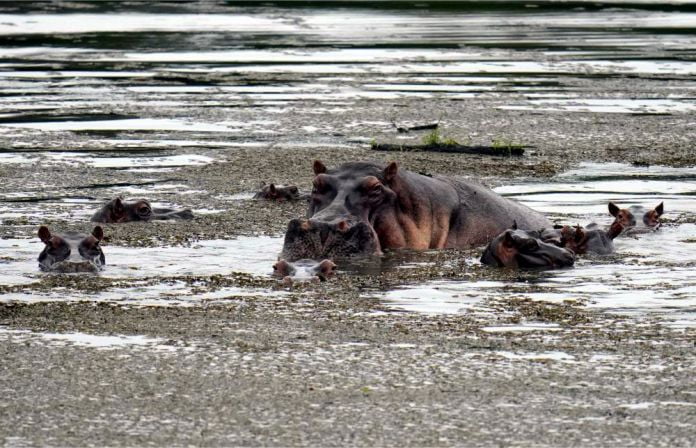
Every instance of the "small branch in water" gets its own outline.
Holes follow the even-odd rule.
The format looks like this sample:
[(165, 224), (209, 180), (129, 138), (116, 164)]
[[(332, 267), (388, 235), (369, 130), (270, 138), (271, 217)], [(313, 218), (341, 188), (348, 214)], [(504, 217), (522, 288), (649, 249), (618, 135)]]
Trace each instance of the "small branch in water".
[(505, 147), (499, 146), (468, 146), (456, 144), (443, 144), (411, 145), (383, 144), (371, 143), (371, 150), (382, 151), (405, 152), (436, 152), (453, 153), (472, 154), (496, 156), (522, 156), (524, 153), (524, 147), (520, 146), (509, 146)]
[(418, 125), (409, 127), (403, 127), (399, 126), (392, 120), (393, 125), (399, 133), (407, 133), (412, 131), (431, 130), (437, 129), (439, 126), (439, 122), (422, 125)]

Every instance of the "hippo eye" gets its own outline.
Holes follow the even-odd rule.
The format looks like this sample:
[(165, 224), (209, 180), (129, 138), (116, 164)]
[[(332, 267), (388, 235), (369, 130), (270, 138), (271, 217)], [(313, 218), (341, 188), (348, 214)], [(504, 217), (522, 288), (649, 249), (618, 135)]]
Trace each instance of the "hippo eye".
[(381, 196), (383, 192), (383, 188), (381, 184), (378, 184), (369, 190), (368, 195), (371, 198), (377, 198)]
[(539, 248), (538, 240), (534, 239), (527, 239), (529, 240), (525, 240), (523, 246), (525, 250), (535, 250)]
[(138, 213), (141, 214), (149, 214), (150, 212), (150, 208), (146, 206), (142, 205), (138, 210)]

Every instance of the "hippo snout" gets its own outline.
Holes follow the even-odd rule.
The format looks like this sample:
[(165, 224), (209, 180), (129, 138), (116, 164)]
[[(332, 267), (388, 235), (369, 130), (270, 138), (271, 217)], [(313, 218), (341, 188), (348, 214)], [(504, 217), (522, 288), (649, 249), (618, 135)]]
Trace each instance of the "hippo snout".
[(95, 263), (90, 261), (85, 260), (83, 261), (63, 261), (53, 264), (50, 268), (50, 272), (63, 273), (94, 273), (99, 271), (99, 267)]
[(380, 253), (378, 239), (372, 227), (367, 223), (345, 218), (341, 218), (329, 222), (315, 219), (294, 219), (289, 222), (281, 257), (289, 261), (293, 261), (304, 258), (313, 259), (331, 258), (358, 255), (371, 255)]

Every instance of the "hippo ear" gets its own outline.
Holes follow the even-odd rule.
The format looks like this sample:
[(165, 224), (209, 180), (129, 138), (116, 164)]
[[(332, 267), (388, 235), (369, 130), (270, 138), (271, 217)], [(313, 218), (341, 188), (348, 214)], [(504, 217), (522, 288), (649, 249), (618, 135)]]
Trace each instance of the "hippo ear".
[(100, 226), (95, 226), (92, 232), (92, 236), (94, 236), (97, 240), (99, 243), (103, 238), (104, 237), (103, 228)]
[(38, 235), (41, 241), (47, 244), (49, 244), (51, 240), (51, 234), (47, 226), (40, 226), (38, 233)]
[(326, 280), (326, 278), (334, 275), (337, 265), (329, 259), (325, 259), (319, 263), (317, 269), (317, 276), (322, 280)]
[(512, 230), (513, 228), (513, 230), (517, 230), (518, 228), (518, 226), (516, 220), (513, 220)]
[(656, 208), (654, 209), (657, 214), (658, 217), (662, 215), (664, 212), (664, 206), (662, 201), (658, 206), (654, 207)]
[(620, 209), (617, 205), (612, 202), (609, 202), (608, 206), (609, 212), (612, 216), (616, 217), (618, 214), (620, 210)]
[(396, 176), (398, 171), (398, 167), (396, 162), (390, 162), (384, 170), (384, 179), (385, 183), (389, 183), (393, 181)]
[(269, 186), (269, 190), (270, 194), (275, 195), (277, 191), (275, 186), (272, 182)]
[(581, 242), (585, 237), (585, 233), (582, 227), (578, 225), (579, 226), (576, 226), (575, 234), (575, 238), (576, 242)]
[(503, 244), (508, 247), (513, 247), (514, 245), (514, 240), (511, 230), (510, 232), (509, 230), (505, 232), (503, 240)]
[(119, 214), (122, 213), (123, 213), (124, 209), (123, 203), (121, 197), (116, 197), (114, 201), (114, 211)]
[(327, 170), (326, 166), (319, 160), (315, 160), (313, 164), (313, 170), (316, 176), (317, 175), (322, 174), (326, 172)]

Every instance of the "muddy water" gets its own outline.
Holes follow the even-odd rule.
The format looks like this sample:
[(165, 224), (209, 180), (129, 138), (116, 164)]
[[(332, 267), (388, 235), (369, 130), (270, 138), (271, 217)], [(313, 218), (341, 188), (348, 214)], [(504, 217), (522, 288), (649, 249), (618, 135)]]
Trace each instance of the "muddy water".
[[(564, 5), (507, 2), (496, 7), (471, 5), (408, 9), (242, 7), (173, 5), (140, 7), (133, 11), (119, 4), (76, 4), (63, 10), (22, 5), (0, 5), (0, 167), (8, 175), (0, 187), (0, 221), (18, 231), (47, 222), (84, 222), (102, 201), (117, 195), (151, 197), (155, 206), (191, 206), (198, 215), (221, 212), (231, 201), (250, 201), (253, 191), (209, 192), (179, 175), (186, 170), (223, 163), (242, 150), (278, 152), (294, 148), (321, 148), (327, 153), (362, 149), (375, 136), (393, 132), (392, 118), (429, 100), (434, 105), (486, 102), (488, 109), (502, 113), (573, 114), (599, 122), (606, 115), (690, 117), (696, 110), (696, 36), (692, 33), (696, 15), (687, 7), (596, 7), (592, 2)], [(497, 190), (567, 223), (609, 222), (605, 202), (651, 205), (664, 200), (670, 221), (660, 233), (617, 241), (618, 259), (582, 259), (574, 270), (552, 272), (533, 284), (486, 279), (469, 283), (440, 281), (386, 291), (382, 299), (396, 308), (427, 312), (488, 312), (487, 302), (512, 295), (552, 301), (574, 300), (611, 311), (660, 314), (675, 324), (694, 322), (694, 226), (677, 218), (693, 215), (696, 175), (692, 169), (636, 168), (625, 165), (589, 164), (546, 181), (507, 183)], [(101, 292), (13, 290), (1, 300), (91, 300), (195, 304), (232, 295), (281, 295), (273, 289), (228, 287), (206, 292), (183, 281), (187, 276), (242, 273), (265, 279), (282, 242), (279, 236), (202, 240), (188, 247), (161, 247), (154, 250), (117, 245), (106, 247), (108, 268), (99, 276), (122, 284)], [(1, 240), (0, 286), (30, 285), (45, 278), (34, 262), (41, 245), (24, 237)], [(422, 261), (416, 260), (380, 269), (417, 269)], [(463, 117), (442, 115), (443, 124), (461, 124)], [(481, 126), (494, 126), (497, 119), (486, 119)], [(477, 133), (465, 130), (476, 144)]]

